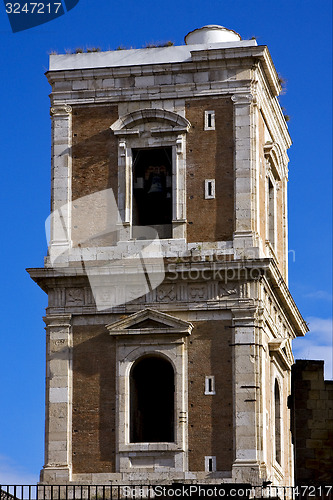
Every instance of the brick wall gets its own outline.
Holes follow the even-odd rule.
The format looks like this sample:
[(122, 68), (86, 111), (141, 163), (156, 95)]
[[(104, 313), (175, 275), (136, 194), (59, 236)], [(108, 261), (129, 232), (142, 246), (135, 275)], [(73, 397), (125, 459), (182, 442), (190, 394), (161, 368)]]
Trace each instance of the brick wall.
[(73, 352), (73, 421), (72, 425), (73, 433), (73, 473), (82, 473), (115, 472), (115, 392), (116, 388), (115, 377), (115, 342), (103, 326), (81, 326), (74, 327), (73, 336), (74, 341)]
[[(233, 455), (232, 365), (231, 356), (231, 330), (229, 321), (220, 321), (208, 322), (195, 322), (189, 345), (189, 463), (191, 471), (204, 471), (204, 456), (216, 456), (217, 470), (231, 470)], [(84, 473), (115, 472), (115, 389), (116, 385), (115, 344), (103, 326), (75, 326), (73, 334), (74, 341), (73, 354), (73, 469), (74, 474)], [(205, 375), (214, 375), (216, 395), (204, 395)]]
[[(231, 99), (227, 98), (194, 99), (186, 101), (186, 118), (190, 121), (192, 126), (188, 134), (186, 157), (187, 177), (186, 181), (187, 189), (187, 242), (204, 241), (215, 241), (232, 240), (234, 228), (234, 180), (233, 157), (234, 151), (233, 128), (233, 105)], [(204, 185), (205, 179), (216, 179), (216, 199), (204, 199)], [(204, 110), (215, 110), (215, 130), (204, 130)]]
[(292, 369), (293, 418), (292, 426), (295, 450), (295, 469), (296, 485), (318, 485), (322, 483), (331, 484), (333, 477), (333, 381), (324, 381), (323, 374), (323, 361), (297, 360)]
[[(118, 194), (118, 141), (110, 129), (111, 124), (118, 119), (118, 106), (86, 106), (73, 106), (73, 149), (72, 172), (72, 200), (106, 189), (112, 188), (116, 201)], [(82, 209), (79, 213), (73, 212), (72, 231), (72, 238), (75, 243), (82, 234), (82, 230), (87, 222), (87, 214), (83, 213), (84, 220), (79, 219)], [(95, 240), (93, 244), (115, 244), (112, 235), (110, 240), (100, 241)], [(97, 221), (95, 221), (95, 232), (99, 232)], [(93, 226), (90, 234), (94, 234)], [(101, 221), (100, 226), (105, 226)]]
[[(233, 458), (233, 417), (232, 394), (232, 369), (231, 334), (230, 321), (195, 322), (189, 343), (189, 364), (188, 368), (189, 394), (189, 471), (204, 471), (204, 456), (216, 456), (217, 471), (231, 470)], [(215, 395), (204, 395), (205, 376), (215, 375)]]
[(104, 106), (98, 106), (73, 106), (73, 155), (72, 178), (72, 198), (73, 200), (99, 190), (106, 189), (110, 187), (114, 189), (115, 195), (117, 195), (118, 183), (118, 141), (110, 129), (111, 124), (118, 119), (118, 106), (114, 105)]

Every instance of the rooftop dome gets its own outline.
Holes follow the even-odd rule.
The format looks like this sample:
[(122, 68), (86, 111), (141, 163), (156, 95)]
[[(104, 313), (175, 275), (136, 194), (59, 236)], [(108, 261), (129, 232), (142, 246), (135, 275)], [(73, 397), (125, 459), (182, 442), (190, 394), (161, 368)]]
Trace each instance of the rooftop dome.
[(185, 37), (185, 42), (187, 45), (196, 44), (206, 44), (226, 42), (232, 42), (241, 40), (241, 36), (236, 32), (219, 25), (208, 25), (194, 30), (188, 33)]

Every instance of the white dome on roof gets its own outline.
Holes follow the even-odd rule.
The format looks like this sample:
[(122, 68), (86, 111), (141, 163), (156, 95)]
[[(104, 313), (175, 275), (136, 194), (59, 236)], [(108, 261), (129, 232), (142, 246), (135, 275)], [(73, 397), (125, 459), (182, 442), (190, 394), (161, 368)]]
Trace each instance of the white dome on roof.
[(226, 42), (239, 41), (241, 40), (241, 36), (236, 32), (219, 25), (208, 25), (194, 30), (188, 33), (185, 37), (185, 42), (187, 45), (196, 44), (206, 44)]

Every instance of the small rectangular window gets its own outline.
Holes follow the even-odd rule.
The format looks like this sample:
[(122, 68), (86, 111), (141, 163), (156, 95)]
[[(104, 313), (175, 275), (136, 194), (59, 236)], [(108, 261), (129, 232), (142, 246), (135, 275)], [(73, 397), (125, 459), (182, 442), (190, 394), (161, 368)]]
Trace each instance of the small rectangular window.
[(214, 456), (205, 456), (205, 471), (208, 472), (215, 472), (216, 470), (216, 457)]
[(215, 179), (206, 179), (205, 182), (205, 199), (214, 199), (215, 197)]
[(206, 376), (205, 379), (205, 395), (214, 395), (215, 393), (215, 377), (213, 376)]
[(213, 110), (208, 110), (210, 111), (205, 111), (204, 128), (204, 130), (215, 130), (215, 111)]

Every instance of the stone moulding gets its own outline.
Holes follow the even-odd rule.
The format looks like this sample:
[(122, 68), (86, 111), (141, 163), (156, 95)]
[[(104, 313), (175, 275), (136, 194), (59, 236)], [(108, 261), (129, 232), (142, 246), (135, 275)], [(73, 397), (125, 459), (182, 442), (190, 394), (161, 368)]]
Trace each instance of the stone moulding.
[(279, 338), (273, 340), (269, 342), (269, 351), (271, 356), (276, 356), (280, 364), (286, 369), (291, 370), (291, 366), (293, 365), (294, 361), (293, 355), (289, 344), (288, 339), (283, 338)]
[[(112, 324), (106, 325), (110, 335), (114, 336), (135, 335), (148, 335), (165, 334), (190, 335), (193, 328), (193, 325), (168, 314), (148, 308), (131, 315), (127, 318), (116, 322)], [(145, 328), (147, 327), (140, 328), (139, 324), (151, 319), (157, 326)]]
[(136, 131), (130, 129), (142, 123), (158, 121), (168, 122), (170, 128), (166, 128), (153, 130), (154, 133), (159, 132), (188, 132), (191, 126), (189, 121), (176, 113), (170, 111), (159, 109), (155, 109), (147, 108), (149, 109), (144, 109), (130, 113), (120, 118), (110, 126), (115, 135), (120, 135), (128, 133), (135, 133)]

